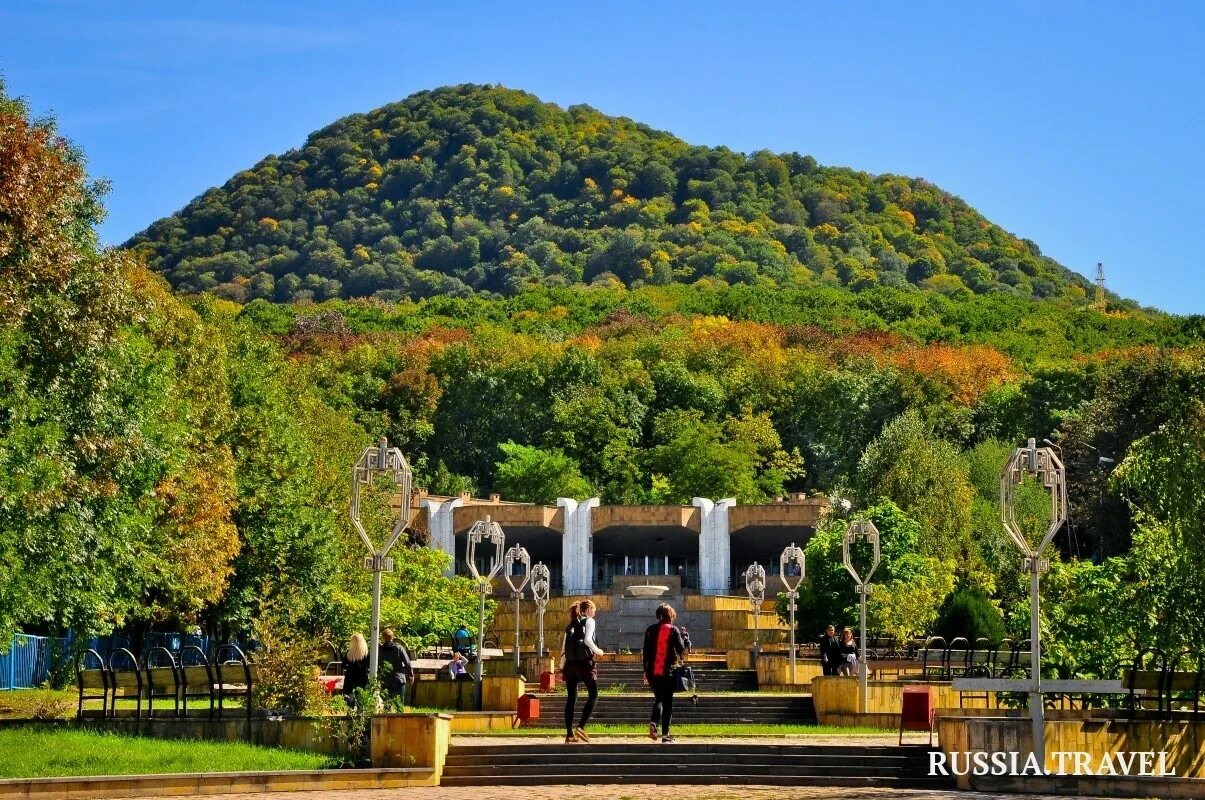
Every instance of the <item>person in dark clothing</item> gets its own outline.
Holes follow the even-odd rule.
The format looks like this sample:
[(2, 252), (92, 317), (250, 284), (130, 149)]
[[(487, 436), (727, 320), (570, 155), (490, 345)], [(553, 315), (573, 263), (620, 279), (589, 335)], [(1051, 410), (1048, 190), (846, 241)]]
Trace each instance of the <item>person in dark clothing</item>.
[(414, 680), (414, 674), (409, 655), (404, 646), (396, 639), (392, 629), (387, 628), (381, 632), (381, 643), (378, 654), (378, 671), (383, 689), (387, 692), (393, 703), (400, 707), (404, 706), (407, 684)]
[(830, 624), (823, 635), (818, 639), (819, 652), (822, 664), (824, 676), (837, 676), (840, 663), (840, 641), (835, 630), (835, 626)]
[(676, 686), (672, 671), (684, 656), (688, 648), (681, 631), (672, 624), (677, 614), (669, 604), (662, 604), (656, 610), (657, 622), (646, 629), (644, 638), (643, 655), (644, 679), (654, 693), (654, 699), (649, 726), (649, 737), (655, 740), (660, 729), (662, 744), (676, 741), (670, 731), (674, 695)]
[[(562, 651), (562, 675), (566, 685), (567, 697), (564, 719), (566, 726), (566, 743), (586, 743), (590, 741), (585, 729), (588, 724), (598, 697), (597, 670), (594, 659), (595, 655), (601, 655), (605, 652), (595, 643), (595, 604), (589, 600), (584, 600), (570, 607), (570, 624), (566, 627)], [(587, 691), (587, 697), (578, 726), (573, 727), (574, 711), (579, 683), (584, 684)]]
[(847, 675), (858, 676), (859, 672), (858, 651), (858, 646), (851, 629), (844, 627), (838, 647), (838, 657), (839, 671), (844, 671)]
[(351, 637), (348, 650), (342, 661), (343, 681), (342, 694), (348, 706), (353, 708), (356, 704), (356, 690), (368, 688), (369, 668), (370, 664), (368, 646), (363, 635), (355, 632)]

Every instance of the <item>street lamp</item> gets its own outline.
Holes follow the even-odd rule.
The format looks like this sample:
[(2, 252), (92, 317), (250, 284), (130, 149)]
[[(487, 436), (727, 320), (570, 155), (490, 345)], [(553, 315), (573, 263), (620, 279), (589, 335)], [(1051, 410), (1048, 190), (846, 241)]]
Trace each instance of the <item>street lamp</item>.
[[(504, 573), (506, 582), (511, 588), (515, 603), (515, 634), (514, 655), (516, 675), (520, 674), (521, 664), (520, 629), (520, 601), (530, 577), (531, 567), (530, 555), (524, 547), (517, 544), (508, 549), (504, 557), (504, 563), (506, 568)], [(521, 579), (516, 586), (513, 573), (513, 565), (518, 565), (520, 569), (519, 575)]]
[[(475, 702), (478, 711), (482, 710), (482, 684), (484, 648), (484, 625), (486, 596), (492, 592), (492, 582), (502, 569), (505, 544), (505, 535), (501, 527), (487, 515), (485, 519), (475, 522), (468, 532), (466, 558), (469, 570), (475, 580), (480, 597), (480, 613), (479, 618), (476, 675)], [(492, 546), (493, 550), (490, 560), (487, 574), (481, 574), (477, 568), (477, 550), (480, 545)]]
[[(1045, 764), (1044, 711), (1041, 693), (1041, 664), (1039, 583), (1041, 574), (1049, 569), (1049, 561), (1041, 556), (1067, 517), (1066, 478), (1064, 464), (1050, 447), (1038, 448), (1034, 438), (1030, 438), (1026, 447), (1019, 448), (1012, 454), (1001, 475), (1001, 521), (1010, 537), (1024, 555), (1022, 568), (1030, 574), (1031, 635), (1031, 674), (1029, 700), (1035, 755)], [(1015, 515), (1015, 488), (1021, 485), (1027, 476), (1035, 476), (1051, 494), (1051, 519), (1045, 534), (1036, 547), (1032, 546), (1017, 522)]]
[[(788, 603), (790, 622), (790, 673), (792, 686), (796, 683), (796, 613), (797, 601), (796, 592), (805, 575), (805, 558), (803, 550), (793, 543), (784, 549), (780, 557), (780, 579), (788, 591)], [(793, 583), (788, 578), (795, 578)]]
[(544, 626), (544, 616), (550, 593), (550, 572), (548, 567), (539, 561), (531, 570), (531, 574), (533, 597), (537, 607), (538, 627), (538, 637), (537, 658), (543, 658), (545, 651)]
[[(867, 690), (868, 672), (866, 643), (867, 629), (867, 603), (873, 587), (869, 582), (881, 560), (879, 531), (872, 521), (864, 519), (858, 519), (851, 522), (844, 532), (842, 543), (842, 554), (844, 566), (854, 579), (860, 603), (860, 710), (863, 714), (867, 713)], [(865, 540), (873, 546), (873, 556), (871, 566), (864, 577), (860, 575), (853, 563), (851, 555), (851, 545), (859, 540)]]
[[(1075, 533), (1075, 528), (1072, 513), (1072, 507), (1068, 496), (1067, 503), (1067, 524), (1069, 543), (1072, 550), (1077, 559), (1081, 557), (1081, 552), (1078, 543), (1078, 539)], [(1054, 449), (1057, 453), (1060, 462), (1064, 462), (1064, 460), (1061, 446), (1046, 438), (1041, 441), (1046, 446)]]
[[(369, 447), (364, 450), (353, 468), (351, 499), (349, 505), (349, 515), (353, 526), (370, 554), (364, 558), (364, 568), (373, 571), (373, 585), (369, 660), (369, 675), (376, 677), (379, 657), (379, 642), (382, 572), (393, 572), (393, 560), (386, 556), (405, 530), (409, 522), (413, 476), (410, 466), (398, 448), (389, 446), (387, 440), (382, 437), (376, 447)], [(371, 486), (374, 473), (384, 473), (390, 476), (402, 494), (400, 512), (394, 523), (389, 537), (382, 547), (376, 546), (362, 524), (360, 508), (360, 486)]]
[(748, 595), (753, 611), (755, 622), (755, 627), (753, 645), (753, 654), (754, 668), (756, 669), (760, 653), (759, 640), (759, 620), (762, 603), (764, 603), (766, 571), (759, 563), (755, 562), (745, 570), (744, 579)]

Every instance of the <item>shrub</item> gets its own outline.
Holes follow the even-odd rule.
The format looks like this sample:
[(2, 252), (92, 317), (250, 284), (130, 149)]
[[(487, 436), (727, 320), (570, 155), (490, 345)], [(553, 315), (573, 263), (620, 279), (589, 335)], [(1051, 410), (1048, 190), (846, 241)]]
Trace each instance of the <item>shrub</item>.
[(960, 587), (947, 596), (938, 614), (935, 633), (949, 641), (956, 637), (963, 636), (972, 644), (981, 636), (996, 644), (1003, 639), (1005, 634), (1003, 617), (1000, 611), (982, 591), (967, 587)]

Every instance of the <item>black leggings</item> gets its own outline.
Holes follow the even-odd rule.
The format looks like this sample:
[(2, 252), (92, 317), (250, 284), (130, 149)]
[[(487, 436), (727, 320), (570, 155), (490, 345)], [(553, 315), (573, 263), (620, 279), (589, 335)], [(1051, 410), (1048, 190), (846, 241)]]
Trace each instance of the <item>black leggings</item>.
[(673, 707), (675, 683), (673, 677), (660, 677), (653, 680), (650, 684), (655, 696), (651, 714), (651, 722), (660, 726), (662, 737), (670, 736), (670, 726)]
[(567, 699), (564, 717), (566, 726), (567, 737), (573, 737), (573, 722), (578, 684), (580, 682), (584, 683), (587, 691), (587, 697), (578, 726), (584, 729), (587, 725), (597, 700), (598, 694), (597, 680), (592, 677), (581, 677), (573, 676), (566, 678), (567, 694)]

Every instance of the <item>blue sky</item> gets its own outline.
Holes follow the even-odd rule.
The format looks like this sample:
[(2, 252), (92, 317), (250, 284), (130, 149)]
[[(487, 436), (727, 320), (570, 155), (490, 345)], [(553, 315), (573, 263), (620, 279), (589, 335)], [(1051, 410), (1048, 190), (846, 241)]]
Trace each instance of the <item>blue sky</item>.
[(1179, 313), (1205, 313), (1205, 281), (1199, 280), (1195, 242), (1205, 210), (1205, 161), (1199, 153), (1205, 119), (1205, 59), (1200, 48), (1205, 3), (1129, 4), (1105, 2), (609, 3), (578, 9), (567, 3), (131, 2), (26, 0), (0, 4), (0, 67), (11, 93), (27, 97), (36, 112), (56, 114), (63, 132), (85, 149), (92, 173), (113, 182), (102, 237), (115, 244), (266, 155), (299, 145), (308, 133), (347, 113), (366, 111), (421, 89), (462, 82), (501, 83), (563, 105), (583, 103), (672, 132), (693, 143), (809, 153), (824, 163), (928, 178), (1075, 270), (1091, 276), (1096, 261), (1104, 261), (1110, 288), (1143, 303)]

